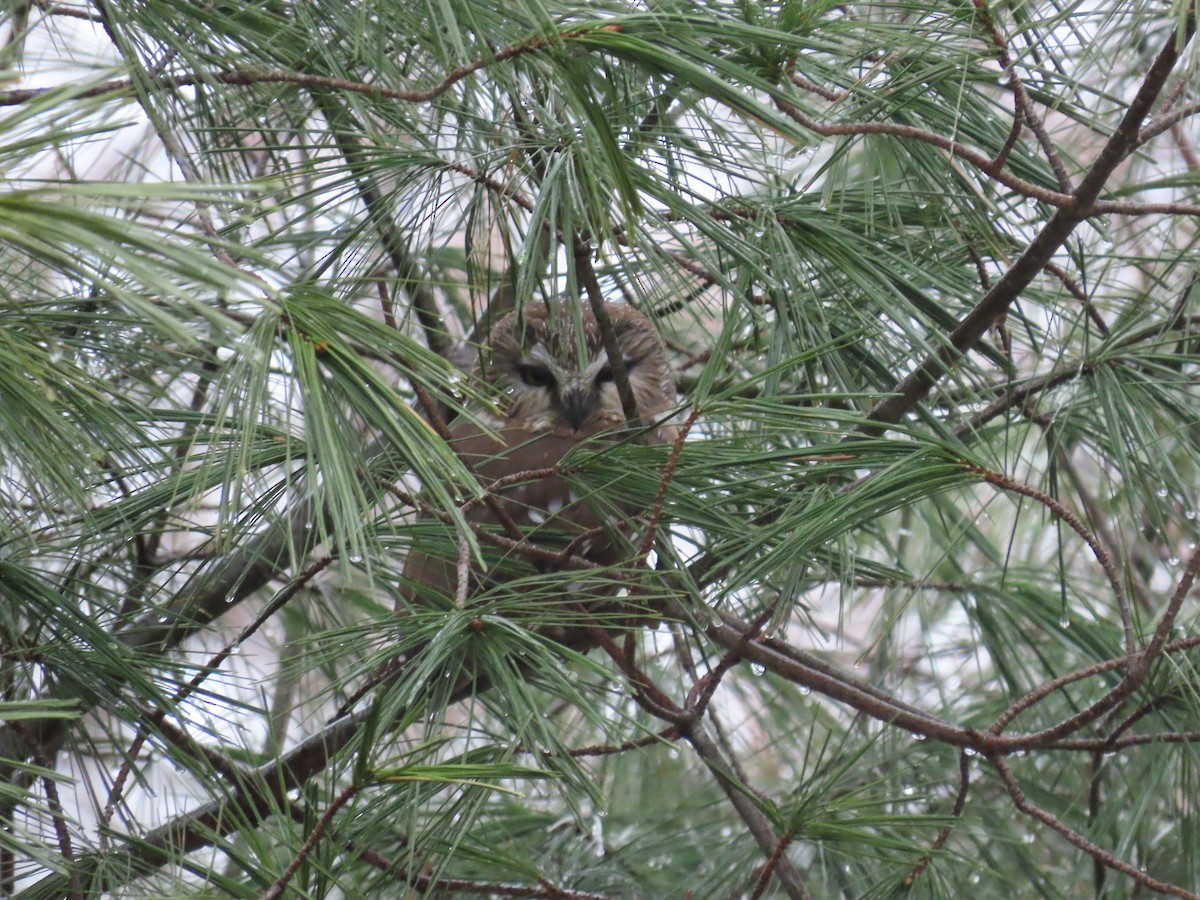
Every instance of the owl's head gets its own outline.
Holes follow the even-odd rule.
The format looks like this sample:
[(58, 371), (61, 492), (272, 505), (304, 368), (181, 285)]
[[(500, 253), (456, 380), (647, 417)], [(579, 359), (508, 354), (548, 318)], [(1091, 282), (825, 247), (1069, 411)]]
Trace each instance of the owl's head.
[[(563, 301), (552, 308), (543, 303), (531, 304), (502, 318), (494, 327), (481, 359), (482, 378), (503, 393), (506, 424), (516, 424), (533, 433), (548, 432), (564, 435), (593, 433), (625, 422), (625, 416), (596, 318), (586, 306)], [(675, 385), (660, 336), (647, 318), (625, 303), (609, 303), (606, 307), (625, 365), (640, 417), (651, 422), (675, 405)]]

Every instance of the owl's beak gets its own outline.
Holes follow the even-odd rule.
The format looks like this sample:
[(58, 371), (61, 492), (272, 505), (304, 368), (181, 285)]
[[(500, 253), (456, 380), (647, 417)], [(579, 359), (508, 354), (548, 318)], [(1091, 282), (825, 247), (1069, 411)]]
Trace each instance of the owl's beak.
[(583, 392), (577, 388), (563, 391), (560, 397), (566, 421), (577, 431), (581, 428), (588, 418), (590, 412), (589, 405)]

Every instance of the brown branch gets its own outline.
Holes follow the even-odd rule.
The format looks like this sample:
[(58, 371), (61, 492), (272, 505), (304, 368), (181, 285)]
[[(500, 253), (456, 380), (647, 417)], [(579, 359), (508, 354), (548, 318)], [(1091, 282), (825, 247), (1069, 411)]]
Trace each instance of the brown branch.
[[(356, 93), (383, 99), (420, 103), (433, 100), (467, 77), (490, 66), (569, 40), (585, 36), (592, 31), (619, 28), (613, 25), (599, 25), (588, 29), (565, 32), (547, 37), (535, 37), (500, 50), (491, 56), (480, 58), (451, 70), (440, 82), (428, 89), (395, 89), (379, 85), (282, 70), (240, 69), (229, 71), (160, 75), (149, 82), (147, 87), (167, 90), (215, 83), (236, 86), (249, 86), (257, 84), (289, 84), (331, 91)], [(133, 79), (115, 79), (78, 92), (73, 96), (85, 98), (134, 91)], [(51, 91), (62, 90), (58, 87), (0, 91), (0, 106), (16, 105), (30, 101)]]
[(656, 532), (660, 524), (664, 509), (666, 494), (676, 471), (680, 455), (688, 434), (699, 416), (699, 409), (694, 407), (689, 413), (680, 427), (673, 442), (671, 451), (663, 471), (655, 497), (651, 504), (649, 520), (646, 532), (639, 547), (636, 559), (639, 566), (644, 564), (653, 545)]
[(1073, 189), (1072, 182), (1059, 155), (1018, 74), (1007, 41), (995, 23), (985, 0), (971, 0), (997, 51), (997, 57), (1004, 71), (1008, 75), (1014, 96), (1014, 127), (1005, 146), (994, 163), (997, 169), (1002, 167), (1018, 131), (1015, 127), (1021, 115), (1037, 138), (1056, 176), (1060, 190), (1069, 194)]
[(573, 242), (573, 254), (575, 270), (582, 282), (590, 307), (599, 327), (600, 336), (620, 399), (627, 424), (632, 427), (637, 425), (639, 418), (636, 399), (629, 381), (628, 369), (616, 335), (606, 309), (603, 295), (591, 259), (591, 245), (587, 239), (580, 237)]
[(877, 402), (867, 415), (867, 420), (854, 430), (859, 433), (874, 433), (898, 422), (923, 399), (964, 353), (970, 350), (1042, 270), (1078, 225), (1092, 212), (1099, 194), (1116, 167), (1136, 146), (1138, 128), (1159, 95), (1183, 48), (1192, 38), (1195, 28), (1195, 15), (1190, 11), (1183, 33), (1170, 35), (1152, 65), (1125, 115), (1066, 204), (1060, 207), (1018, 259), (950, 333), (943, 348), (929, 355), (907, 376), (898, 382), (891, 395)]
[(573, 749), (568, 754), (573, 757), (583, 757), (613, 755), (644, 747), (678, 740), (680, 735), (673, 725), (661, 731), (638, 739), (626, 741), (619, 745), (614, 746), (606, 745), (595, 745)]
[(609, 895), (565, 888), (541, 878), (536, 885), (478, 881), (442, 877), (436, 878), (428, 874), (413, 875), (408, 872), (403, 865), (382, 855), (373, 849), (360, 847), (354, 841), (345, 841), (343, 845), (347, 851), (356, 855), (369, 865), (379, 870), (399, 877), (415, 891), (421, 894), (462, 893), (490, 897), (520, 898), (524, 900), (618, 900)]
[[(219, 669), (225, 660), (277, 612), (285, 606), (308, 582), (333, 561), (332, 555), (316, 560), (295, 580), (276, 594), (264, 607), (252, 622), (243, 628), (236, 637), (210, 658), (207, 664), (196, 673), (188, 682), (177, 690), (167, 707), (147, 712), (146, 721), (139, 728), (111, 787), (100, 822), (106, 825), (110, 820), (120, 800), (134, 761), (148, 737), (151, 729), (161, 729), (165, 727), (165, 718), (170, 710), (178, 706), (199, 687), (208, 676)], [(219, 764), (213, 767), (221, 770)]]
[(1095, 324), (1102, 336), (1109, 337), (1110, 329), (1078, 282), (1064, 269), (1056, 263), (1050, 261), (1046, 266), (1046, 270), (1056, 277), (1060, 282), (1080, 303), (1091, 321)]
[(1200, 101), (1194, 101), (1159, 117), (1149, 123), (1139, 132), (1137, 142), (1138, 146), (1143, 145), (1166, 131), (1171, 129), (1187, 118), (1200, 114)]
[(1184, 203), (1138, 203), (1126, 201), (1097, 200), (1088, 208), (1087, 217), (1107, 215), (1127, 215), (1132, 216), (1155, 215), (1180, 215), (1194, 217), (1200, 217), (1200, 204)]
[(775, 849), (760, 872), (757, 882), (748, 900), (760, 900), (770, 880), (772, 874), (782, 858), (784, 853), (793, 840), (794, 835), (792, 831), (788, 829), (780, 838)]
[(1115, 708), (1141, 686), (1148, 676), (1151, 664), (1163, 654), (1194, 645), (1200, 638), (1186, 639), (1168, 644), (1166, 638), (1172, 628), (1182, 602), (1190, 592), (1200, 568), (1200, 547), (1193, 554), (1146, 648), (1139, 653), (1108, 662), (1115, 668), (1126, 668), (1126, 674), (1122, 681), (1104, 696), (1080, 712), (1053, 726), (1025, 736), (1028, 746), (1040, 746), (1053, 743), (1089, 724)]
[[(1130, 663), (1129, 657), (1118, 657), (1090, 665), (1073, 672), (1067, 673), (1039, 686), (1009, 706), (988, 730), (993, 733), (999, 733), (1019, 714), (1047, 697), (1054, 692), (1070, 684), (1125, 667)], [(1188, 651), (1200, 645), (1200, 635), (1173, 641), (1162, 650), (1166, 654)], [(1053, 746), (1062, 746), (1062, 742), (1055, 742)]]
[[(994, 745), (992, 736), (956, 726), (903, 702), (875, 687), (842, 671), (814, 655), (771, 638), (742, 642), (751, 626), (717, 610), (718, 620), (702, 627), (706, 636), (720, 646), (730, 649), (740, 647), (745, 659), (758, 664), (781, 677), (843, 703), (875, 719), (954, 746), (981, 748), (986, 745), (993, 752), (1007, 752), (1007, 740)], [(676, 603), (673, 615), (687, 620), (687, 609)]]
[[(903, 885), (906, 890), (910, 889), (916, 880), (928, 867), (934, 854), (944, 846), (953, 830), (954, 823), (947, 825), (940, 829), (934, 841), (929, 850), (921, 859), (905, 879)], [(970, 757), (964, 752), (960, 752), (959, 759), (960, 786), (951, 813), (953, 819), (959, 819), (963, 813), (970, 786)]]
[(695, 721), (704, 714), (725, 674), (744, 657), (746, 645), (759, 638), (762, 629), (770, 619), (775, 610), (768, 608), (761, 613), (751, 622), (749, 627), (740, 637), (737, 643), (727, 648), (719, 661), (701, 678), (697, 680), (689, 691), (685, 706)]
[(792, 865), (783, 852), (789, 843), (783, 836), (777, 836), (771, 823), (746, 792), (747, 788), (728, 774), (733, 767), (731, 761), (727, 760), (698, 723), (685, 736), (697, 754), (706, 764), (733, 807), (745, 824), (766, 858), (775, 860), (773, 871), (785, 894), (793, 900), (803, 900), (810, 896), (806, 888), (803, 877)]
[(59, 16), (80, 19), (92, 22), (102, 21), (100, 17), (87, 11), (49, 0), (33, 0), (33, 5), (46, 15)]
[[(1105, 756), (1099, 751), (1093, 751), (1089, 761), (1089, 783), (1087, 817), (1086, 821), (1089, 828), (1093, 827), (1099, 816), (1103, 803), (1101, 774)], [(1096, 897), (1102, 896), (1106, 879), (1107, 868), (1097, 859), (1093, 858), (1093, 886)]]
[(1200, 548), (1197, 548), (1190, 558), (1175, 590), (1168, 602), (1167, 607), (1156, 628), (1145, 650), (1138, 659), (1138, 669), (1144, 674), (1151, 662), (1162, 654), (1167, 645), (1167, 638), (1172, 630), (1182, 603), (1191, 591), (1196, 577), (1200, 570)]
[(456, 577), (455, 598), (456, 608), (464, 610), (467, 604), (470, 587), (470, 545), (464, 536), (460, 536), (458, 542), (458, 550), (456, 564)]
[(1093, 492), (1089, 488), (1075, 463), (1065, 451), (1060, 440), (1054, 440), (1054, 457), (1060, 469), (1065, 471), (1083, 510), (1100, 540), (1112, 555), (1131, 560), (1133, 565), (1126, 563), (1122, 567), (1137, 606), (1148, 613), (1153, 609), (1148, 586), (1138, 572), (1139, 565), (1144, 559), (1144, 554), (1139, 550), (1127, 552), (1110, 528), (1106, 516)]
[(888, 135), (931, 145), (969, 163), (991, 179), (1019, 194), (1060, 208), (1073, 206), (1076, 202), (1072, 194), (1046, 188), (1018, 177), (1005, 170), (996, 168), (996, 160), (958, 141), (919, 127), (886, 122), (873, 122), (869, 121), (823, 124), (808, 116), (797, 107), (777, 97), (775, 103), (779, 109), (803, 127), (824, 137), (872, 135)]
[(449, 171), (453, 171), (466, 176), (475, 182), (487, 188), (498, 195), (512, 200), (528, 212), (533, 212), (535, 207), (534, 202), (524, 196), (517, 190), (484, 174), (478, 170), (460, 163), (446, 161), (441, 166)]
[(789, 64), (788, 77), (792, 83), (803, 90), (816, 95), (832, 103), (837, 103), (849, 96), (852, 90), (834, 91), (820, 85), (793, 70), (794, 60)]
[(1194, 173), (1200, 170), (1200, 158), (1197, 154), (1194, 146), (1188, 139), (1179, 125), (1173, 125), (1170, 129), (1171, 136), (1189, 172)]
[(636, 664), (631, 655), (618, 646), (603, 628), (594, 625), (591, 629), (597, 645), (607, 653), (626, 677), (634, 688), (634, 699), (653, 715), (670, 723), (686, 737), (686, 729), (692, 724), (693, 720), (684, 709), (677, 704)]
[[(61, 804), (56, 783), (53, 777), (46, 775), (41, 778), (46, 797), (47, 807), (50, 813), (64, 866), (69, 873), (69, 890), (68, 897), (72, 900), (83, 900), (82, 884), (76, 867), (74, 854), (66, 817)], [(52, 759), (36, 754), (35, 759), (39, 765), (52, 769)]]
[(1043, 748), (1051, 750), (1080, 751), (1107, 754), (1114, 754), (1131, 747), (1159, 744), (1193, 744), (1200, 743), (1200, 731), (1185, 731), (1181, 732), (1160, 732), (1130, 735), (1114, 739), (1109, 737), (1090, 739), (1070, 739), (1045, 744)]
[[(994, 401), (974, 415), (968, 423), (955, 429), (955, 436), (962, 440), (995, 417), (1013, 408), (1023, 408), (1032, 395), (1046, 391), (1077, 378), (1090, 377), (1103, 367), (1114, 365), (1115, 361), (1111, 354), (1106, 354), (1103, 359), (1078, 361), (1062, 365), (1047, 374), (1031, 378), (1019, 387), (1005, 385), (997, 391), (998, 395)], [(1159, 339), (1167, 330), (1180, 330), (1200, 324), (1200, 315), (1182, 316), (1180, 307), (1167, 321), (1150, 326), (1119, 340), (1113, 347), (1122, 349), (1134, 346), (1143, 341)], [(1186, 299), (1187, 293), (1186, 289), (1181, 297), (1181, 303)]]
[(1040, 702), (1057, 690), (1076, 682), (1125, 667), (1129, 661), (1125, 656), (1103, 661), (1060, 676), (1040, 685), (1008, 706), (988, 730), (998, 735), (1016, 716)]
[[(706, 764), (738, 815), (751, 833), (763, 854), (770, 859), (775, 854), (780, 842), (769, 820), (747, 794), (747, 788), (729, 774), (737, 771), (736, 762), (726, 758), (705, 732), (699, 717), (692, 709), (682, 708), (672, 701), (601, 628), (592, 628), (596, 642), (618, 666), (635, 688), (634, 699), (647, 712), (672, 724)], [(784, 856), (777, 860), (775, 871), (785, 893), (794, 900), (808, 897), (802, 877)]]
[(1059, 819), (1028, 800), (1006, 761), (999, 757), (989, 757), (990, 761), (1000, 776), (1001, 780), (1018, 810), (1046, 825), (1066, 839), (1071, 844), (1081, 849), (1103, 865), (1128, 876), (1141, 885), (1157, 892), (1195, 900), (1200, 900), (1200, 895), (1175, 885), (1153, 878), (1147, 873), (1119, 859), (1069, 827)]
[(341, 791), (318, 819), (298, 854), (270, 887), (260, 895), (260, 900), (278, 900), (295, 874), (314, 849), (328, 828), (337, 812), (341, 808), (357, 794), (360, 788), (357, 784), (352, 784)]

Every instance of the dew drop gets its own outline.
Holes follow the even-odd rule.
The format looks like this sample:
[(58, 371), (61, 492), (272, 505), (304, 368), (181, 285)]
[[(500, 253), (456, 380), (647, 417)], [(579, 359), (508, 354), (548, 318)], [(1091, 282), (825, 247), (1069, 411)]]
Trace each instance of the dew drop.
[(761, 676), (765, 673), (766, 669), (764, 665), (756, 662), (752, 663), (750, 667), (752, 672), (756, 676)]
[(1060, 627), (1065, 629), (1070, 627), (1071, 622), (1069, 618), (1064, 616), (1065, 617), (1060, 618), (1059, 623)]
[(1160, 488), (1155, 491), (1156, 496), (1161, 499), (1168, 497), (1168, 490), (1165, 488)]
[(811, 694), (811, 688), (807, 686), (799, 686), (799, 693), (803, 696), (807, 696)]
[(911, 736), (915, 741), (921, 742), (927, 740), (927, 735), (922, 733), (914, 732)]

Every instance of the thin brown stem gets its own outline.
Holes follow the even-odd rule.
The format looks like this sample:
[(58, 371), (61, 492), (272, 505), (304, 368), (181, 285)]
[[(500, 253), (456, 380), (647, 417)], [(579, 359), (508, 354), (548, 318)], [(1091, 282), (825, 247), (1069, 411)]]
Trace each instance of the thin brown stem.
[(1048, 509), (1082, 538), (1092, 552), (1103, 570), (1112, 590), (1124, 632), (1126, 653), (1131, 656), (1137, 652), (1138, 648), (1133, 628), (1132, 616), (1122, 580), (1107, 550), (1092, 532), (1086, 528), (1075, 513), (1058, 500), (1039, 490), (1019, 483), (1005, 475), (971, 464), (966, 464), (969, 470), (979, 475), (987, 482), (1007, 492), (1029, 497)]

